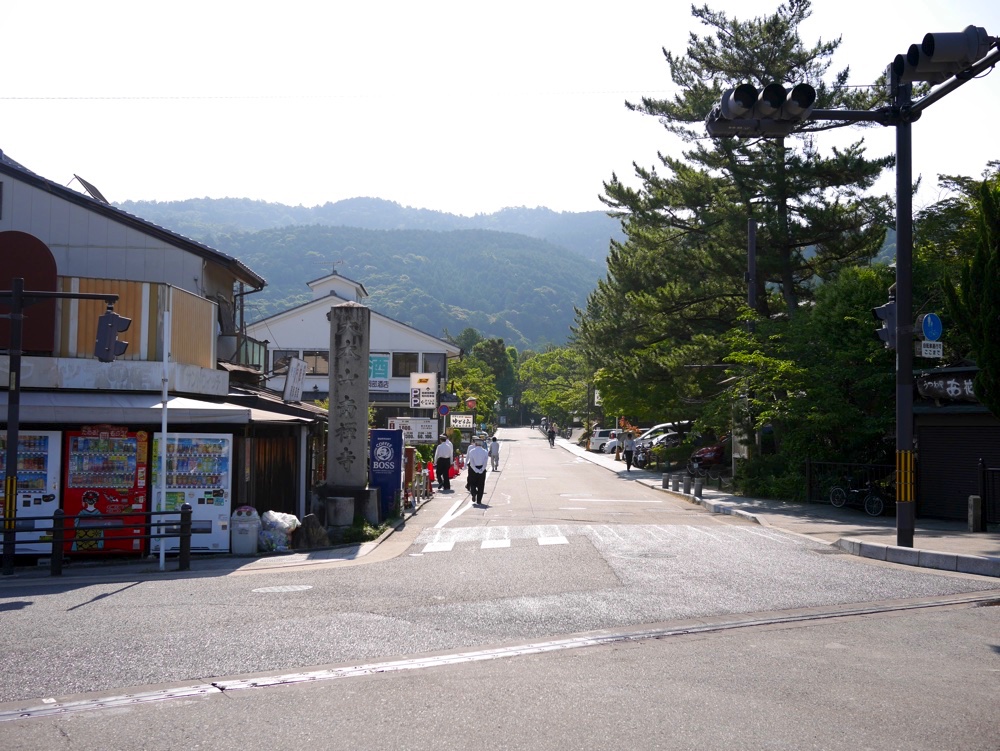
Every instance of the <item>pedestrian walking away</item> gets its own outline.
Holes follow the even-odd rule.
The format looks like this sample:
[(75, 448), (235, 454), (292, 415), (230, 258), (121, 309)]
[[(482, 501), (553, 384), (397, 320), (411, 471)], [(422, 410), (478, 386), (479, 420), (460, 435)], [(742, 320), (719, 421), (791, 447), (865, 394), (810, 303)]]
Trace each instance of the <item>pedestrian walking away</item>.
[(477, 438), (466, 454), (470, 490), (473, 504), (481, 505), (484, 493), (484, 488), (489, 455), (487, 451), (482, 445), (482, 440)]
[(556, 431), (554, 423), (549, 425), (547, 433), (549, 443), (550, 447), (554, 448), (555, 437), (556, 435)]
[(500, 447), (498, 442), (496, 436), (493, 436), (492, 441), (489, 447), (488, 451), (491, 461), (493, 471), (497, 471), (499, 461)]
[(631, 432), (626, 432), (623, 442), (623, 452), (627, 468), (627, 471), (630, 471), (632, 465), (635, 449), (635, 441)]
[(445, 435), (441, 435), (434, 455), (439, 489), (443, 491), (451, 491), (450, 478), (450, 470), (453, 459), (453, 448), (451, 443)]

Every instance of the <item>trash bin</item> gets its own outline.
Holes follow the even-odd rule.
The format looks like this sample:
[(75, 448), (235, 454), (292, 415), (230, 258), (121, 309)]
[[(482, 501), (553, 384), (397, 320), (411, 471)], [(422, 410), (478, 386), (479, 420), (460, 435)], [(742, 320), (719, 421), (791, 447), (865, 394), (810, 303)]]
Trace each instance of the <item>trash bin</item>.
[(256, 509), (250, 506), (240, 506), (234, 512), (231, 518), (231, 552), (235, 555), (256, 555), (258, 551), (258, 538), (261, 527), (260, 518)]

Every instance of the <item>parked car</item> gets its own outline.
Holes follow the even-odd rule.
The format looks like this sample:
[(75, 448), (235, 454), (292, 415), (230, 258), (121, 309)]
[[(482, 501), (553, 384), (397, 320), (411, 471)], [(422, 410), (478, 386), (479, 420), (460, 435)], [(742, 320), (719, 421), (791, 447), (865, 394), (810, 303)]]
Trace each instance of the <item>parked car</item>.
[(643, 445), (647, 447), (651, 447), (656, 439), (660, 436), (671, 433), (677, 436), (676, 442), (679, 443), (690, 428), (691, 423), (687, 422), (675, 422), (673, 423), (664, 423), (656, 425), (643, 432), (636, 440)]
[(594, 432), (590, 440), (590, 450), (598, 452), (603, 451), (604, 447), (609, 440), (616, 438), (617, 434), (617, 430), (613, 429), (599, 429)]
[(618, 449), (619, 442), (617, 437), (606, 442), (603, 446), (602, 451), (607, 454), (613, 454)]

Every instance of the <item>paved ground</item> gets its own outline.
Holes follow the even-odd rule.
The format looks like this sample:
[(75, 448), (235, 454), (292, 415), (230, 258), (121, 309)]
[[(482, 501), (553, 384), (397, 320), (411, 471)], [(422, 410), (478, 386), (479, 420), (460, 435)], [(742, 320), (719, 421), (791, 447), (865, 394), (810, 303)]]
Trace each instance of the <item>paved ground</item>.
[[(797, 503), (742, 497), (713, 488), (708, 479), (700, 497), (670, 490), (662, 472), (635, 470), (627, 472), (623, 461), (615, 461), (614, 456), (588, 451), (570, 441), (559, 438), (556, 446), (615, 473), (625, 482), (637, 482), (701, 505), (716, 513), (740, 515), (759, 524), (806, 536), (838, 547), (852, 554), (896, 563), (965, 573), (1000, 577), (1000, 532), (969, 533), (965, 522), (917, 519), (915, 524), (914, 547), (897, 547), (895, 516), (872, 517), (860, 509), (835, 507), (820, 503)], [(349, 566), (394, 557), (414, 541), (432, 519), (418, 511), (374, 542), (328, 549), (259, 557), (215, 556), (195, 557), (191, 570), (182, 576), (215, 575), (226, 572), (247, 573), (264, 569), (299, 568), (317, 564)], [(66, 578), (134, 578), (138, 575), (169, 576), (171, 569), (176, 569), (176, 559), (168, 559), (162, 572), (156, 559), (142, 561), (90, 563), (75, 562), (67, 566), (62, 575)], [(49, 577), (48, 567), (18, 568), (13, 577), (3, 577), (3, 584)], [(452, 496), (435, 495), (434, 500), (451, 502)]]
[(873, 518), (862, 510), (848, 507), (838, 508), (822, 503), (795, 503), (739, 496), (710, 487), (714, 483), (707, 479), (700, 498), (665, 488), (663, 472), (627, 471), (623, 461), (615, 461), (614, 456), (588, 451), (570, 442), (559, 439), (559, 445), (564, 449), (617, 473), (625, 480), (639, 482), (685, 498), (718, 513), (739, 514), (764, 525), (820, 539), (853, 554), (903, 564), (1000, 577), (1000, 532), (969, 533), (965, 522), (947, 520), (917, 519), (915, 523), (913, 548), (897, 547), (896, 520), (891, 514)]

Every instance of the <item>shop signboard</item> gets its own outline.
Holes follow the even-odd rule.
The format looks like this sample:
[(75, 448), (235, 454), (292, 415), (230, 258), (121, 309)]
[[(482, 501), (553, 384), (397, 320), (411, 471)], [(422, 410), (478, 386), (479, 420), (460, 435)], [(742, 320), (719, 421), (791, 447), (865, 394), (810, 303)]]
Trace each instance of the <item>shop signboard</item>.
[(451, 428), (466, 429), (470, 430), (474, 428), (474, 415), (470, 413), (458, 413), (452, 412), (449, 417), (450, 419), (450, 424)]
[(438, 433), (438, 427), (436, 419), (421, 418), (395, 417), (387, 420), (387, 429), (402, 431), (404, 442), (409, 445), (418, 444), (435, 444)]
[(369, 391), (378, 392), (385, 392), (389, 391), (389, 384), (390, 362), (391, 355), (387, 353), (371, 353), (369, 356)]

